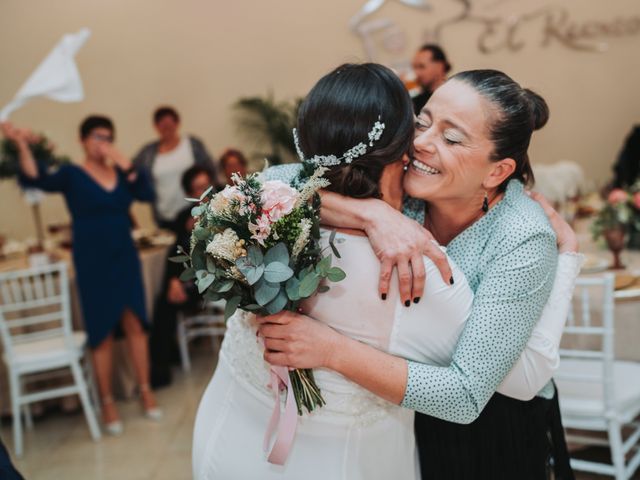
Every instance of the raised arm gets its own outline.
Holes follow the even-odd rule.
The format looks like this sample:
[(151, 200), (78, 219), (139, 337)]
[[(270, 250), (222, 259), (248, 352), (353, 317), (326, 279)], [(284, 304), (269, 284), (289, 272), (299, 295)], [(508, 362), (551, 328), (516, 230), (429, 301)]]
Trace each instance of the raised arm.
[(15, 143), (19, 153), (19, 163), (20, 169), (24, 176), (31, 179), (35, 179), (39, 177), (38, 167), (29, 147), (28, 140), (29, 133), (28, 130), (17, 128), (8, 122), (2, 122), (0, 125), (0, 129), (5, 137)]

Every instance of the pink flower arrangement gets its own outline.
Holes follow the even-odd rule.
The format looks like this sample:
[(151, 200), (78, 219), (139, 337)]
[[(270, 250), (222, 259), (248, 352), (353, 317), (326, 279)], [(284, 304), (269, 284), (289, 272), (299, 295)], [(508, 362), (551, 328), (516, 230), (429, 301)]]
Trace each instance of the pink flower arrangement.
[(621, 189), (613, 189), (609, 194), (607, 199), (608, 203), (613, 205), (627, 202), (628, 198), (628, 193)]
[(639, 210), (640, 210), (640, 192), (636, 192), (633, 196), (632, 198), (632, 202), (635, 208)]

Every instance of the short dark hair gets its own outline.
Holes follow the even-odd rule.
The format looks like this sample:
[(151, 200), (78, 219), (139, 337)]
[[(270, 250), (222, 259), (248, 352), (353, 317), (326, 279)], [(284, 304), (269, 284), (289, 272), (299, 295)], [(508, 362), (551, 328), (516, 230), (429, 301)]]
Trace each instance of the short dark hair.
[(538, 94), (528, 89), (523, 88), (505, 73), (495, 70), (474, 70), (457, 73), (450, 80), (457, 80), (465, 83), (473, 88), (490, 103), (495, 111), (493, 115), (489, 129), (494, 148), (490, 160), (497, 161), (506, 158), (512, 158), (516, 163), (516, 170), (500, 187), (503, 191), (510, 179), (517, 179), (530, 186), (535, 181), (528, 154), (528, 149), (533, 131), (540, 129), (546, 124), (549, 118), (549, 109), (545, 100)]
[(426, 51), (431, 52), (433, 61), (443, 63), (444, 65), (445, 73), (447, 73), (452, 69), (451, 65), (448, 60), (444, 51), (439, 45), (435, 44), (426, 44), (419, 48), (420, 53)]
[(232, 157), (236, 157), (245, 168), (249, 164), (244, 154), (240, 150), (229, 148), (224, 151), (221, 156), (219, 161), (221, 166), (224, 168), (226, 163), (228, 159)]
[(105, 116), (99, 115), (90, 115), (83, 120), (79, 127), (79, 132), (81, 140), (85, 140), (90, 135), (92, 131), (98, 128), (104, 128), (110, 130), (113, 137), (115, 137), (115, 128), (113, 123), (111, 119)]
[(180, 123), (180, 117), (176, 109), (172, 107), (168, 106), (161, 106), (156, 109), (153, 115), (154, 124), (159, 123), (164, 117), (169, 116), (173, 118), (176, 123)]
[[(358, 198), (380, 197), (379, 181), (385, 167), (399, 160), (413, 148), (414, 119), (412, 103), (405, 87), (396, 74), (387, 67), (372, 63), (359, 64), (343, 64), (319, 80), (301, 105), (298, 117), (298, 133), (301, 149), (306, 159), (319, 155), (332, 155), (341, 156), (348, 150), (362, 142), (366, 144), (367, 152), (348, 164), (344, 162), (330, 168), (324, 175), (331, 183), (327, 189), (347, 196)], [(378, 119), (386, 125), (381, 136), (371, 147), (367, 136)]]
[(196, 177), (201, 174), (207, 174), (212, 184), (212, 175), (210, 170), (203, 166), (199, 165), (194, 165), (188, 169), (184, 172), (181, 178), (181, 185), (183, 190), (185, 194), (190, 195), (192, 190), (191, 184)]

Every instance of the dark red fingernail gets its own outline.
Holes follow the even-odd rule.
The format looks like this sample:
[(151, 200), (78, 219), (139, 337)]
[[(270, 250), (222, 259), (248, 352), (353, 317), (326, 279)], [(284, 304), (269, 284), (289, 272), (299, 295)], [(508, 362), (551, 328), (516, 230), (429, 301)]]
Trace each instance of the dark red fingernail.
[(405, 304), (405, 307), (409, 307), (411, 303), (410, 300), (406, 300), (404, 304)]
[(450, 285), (454, 285), (454, 280), (453, 275), (450, 279)]
[(420, 300), (420, 297), (415, 297), (413, 300), (413, 301), (416, 305)]
[(388, 294), (385, 293), (381, 294), (381, 296), (382, 300), (386, 300), (387, 299), (387, 295)]

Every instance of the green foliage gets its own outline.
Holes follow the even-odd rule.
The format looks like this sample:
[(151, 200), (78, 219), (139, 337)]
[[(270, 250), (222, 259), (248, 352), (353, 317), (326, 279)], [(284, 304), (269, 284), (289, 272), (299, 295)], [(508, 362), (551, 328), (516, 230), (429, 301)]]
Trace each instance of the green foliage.
[[(0, 144), (0, 179), (11, 178), (15, 177), (20, 173), (19, 162), (19, 153), (17, 147), (13, 141), (4, 138)], [(70, 159), (66, 156), (58, 156), (53, 153), (53, 146), (45, 136), (41, 135), (39, 141), (29, 145), (34, 159), (46, 168), (54, 167), (70, 163)]]
[(303, 99), (298, 97), (292, 101), (283, 101), (277, 102), (274, 98), (273, 93), (269, 92), (265, 97), (247, 97), (241, 98), (234, 104), (234, 108), (243, 114), (239, 120), (239, 125), (249, 138), (268, 144), (271, 150), (268, 154), (259, 154), (260, 157), (268, 157), (271, 164), (276, 165), (282, 163), (283, 151), (295, 157), (296, 153), (292, 135), (292, 130), (296, 125), (298, 110)]

